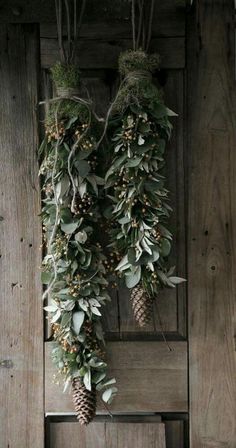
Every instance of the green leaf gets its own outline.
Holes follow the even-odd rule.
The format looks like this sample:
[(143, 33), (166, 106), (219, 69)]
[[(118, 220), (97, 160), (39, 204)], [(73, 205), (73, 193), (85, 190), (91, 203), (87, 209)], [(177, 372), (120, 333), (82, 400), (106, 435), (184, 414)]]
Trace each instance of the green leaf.
[(123, 225), (124, 224), (126, 224), (130, 222), (131, 220), (131, 218), (127, 216), (124, 217), (118, 220), (119, 223)]
[(67, 327), (69, 325), (71, 318), (71, 313), (69, 312), (64, 312), (62, 316), (62, 318), (60, 324), (63, 327)]
[(160, 244), (160, 251), (162, 256), (165, 257), (169, 255), (171, 248), (171, 244), (169, 240), (165, 238), (162, 238)]
[(91, 184), (96, 195), (98, 195), (98, 190), (95, 176), (90, 175), (90, 176), (87, 177), (87, 181)]
[(138, 141), (138, 145), (142, 145), (146, 142), (145, 141), (142, 135), (139, 135)]
[(130, 264), (135, 264), (136, 260), (136, 252), (134, 248), (132, 247), (128, 249), (128, 260)]
[(63, 208), (62, 207), (60, 211), (61, 221), (64, 223), (70, 223), (72, 220), (73, 219), (72, 216), (70, 209), (67, 207)]
[(83, 160), (82, 159), (79, 163), (77, 168), (78, 168), (79, 175), (83, 178), (85, 178), (87, 176), (90, 171), (90, 167), (87, 161)]
[(132, 288), (138, 284), (141, 278), (141, 268), (142, 267), (138, 266), (133, 270), (132, 274), (126, 274), (125, 279), (126, 286), (129, 288)]
[(165, 149), (166, 143), (164, 139), (160, 139), (158, 143), (158, 151), (162, 154), (164, 153)]
[(67, 123), (65, 127), (66, 130), (68, 130), (72, 125), (73, 124), (78, 120), (78, 116), (73, 116), (75, 117), (70, 118)]
[(79, 186), (79, 187), (78, 189), (81, 197), (82, 199), (87, 190), (87, 184), (86, 182), (82, 182)]
[(128, 167), (135, 167), (139, 165), (142, 159), (142, 157), (137, 157), (135, 158), (134, 158), (128, 161), (125, 166)]
[(180, 284), (187, 281), (186, 280), (186, 279), (179, 277), (175, 276), (171, 276), (170, 278), (169, 276), (169, 280), (175, 285)]
[(84, 376), (83, 380), (84, 382), (84, 384), (87, 390), (91, 391), (91, 371), (92, 370), (88, 369)]
[(92, 382), (96, 384), (100, 383), (106, 376), (106, 373), (104, 372), (95, 372), (97, 373), (93, 374)]
[(56, 312), (58, 308), (56, 305), (47, 305), (49, 306), (45, 306), (44, 309), (46, 311), (50, 313), (52, 312)]
[(116, 270), (119, 270), (128, 264), (128, 258), (126, 254), (119, 263), (117, 267), (116, 266)]
[(80, 332), (81, 327), (84, 321), (85, 314), (84, 311), (78, 311), (74, 313), (73, 314), (72, 318), (73, 322), (73, 327), (76, 334), (78, 335)]
[(168, 116), (177, 116), (179, 115), (170, 109), (166, 107), (166, 111)]
[(61, 230), (67, 234), (71, 234), (77, 229), (78, 225), (78, 221), (74, 222), (68, 223), (61, 223)]
[(91, 306), (91, 310), (93, 314), (100, 316), (101, 316), (101, 314), (97, 307)]
[(41, 280), (43, 284), (49, 284), (52, 278), (52, 273), (50, 272), (42, 271), (41, 274)]
[(87, 240), (87, 233), (83, 230), (84, 231), (77, 232), (75, 235), (75, 240), (82, 244), (84, 244)]
[(117, 392), (119, 390), (115, 387), (113, 387), (108, 389), (103, 392), (102, 397), (103, 401), (109, 404), (110, 404), (113, 398)]
[(70, 181), (68, 176), (66, 175), (64, 176), (63, 176), (59, 183), (56, 184), (55, 191), (56, 196), (58, 200), (64, 196), (68, 190), (70, 186)]

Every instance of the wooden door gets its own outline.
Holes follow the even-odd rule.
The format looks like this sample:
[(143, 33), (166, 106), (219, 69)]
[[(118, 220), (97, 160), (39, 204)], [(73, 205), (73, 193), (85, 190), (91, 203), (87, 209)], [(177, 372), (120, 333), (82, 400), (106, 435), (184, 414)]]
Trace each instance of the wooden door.
[[(45, 342), (45, 411), (47, 418), (47, 446), (51, 448), (59, 448), (67, 443), (72, 447), (77, 446), (90, 448), (95, 447), (123, 447), (130, 448), (133, 444), (138, 447), (184, 447), (184, 427), (188, 410), (187, 368), (186, 315), (186, 285), (176, 290), (164, 291), (157, 300), (152, 323), (143, 331), (135, 323), (131, 309), (129, 291), (125, 288), (111, 290), (112, 302), (107, 307), (104, 320), (107, 343), (107, 352), (111, 375), (116, 377), (119, 391), (113, 403), (109, 407), (112, 417), (107, 416), (107, 410), (101, 402), (98, 405), (98, 416), (88, 429), (81, 429), (73, 416), (73, 406), (70, 395), (62, 393), (62, 388), (52, 383), (54, 368), (50, 360), (51, 342)], [(154, 38), (152, 44), (152, 51), (159, 51), (163, 58), (162, 69), (156, 80), (163, 89), (168, 106), (177, 112), (179, 116), (173, 123), (174, 127), (173, 135), (167, 151), (167, 169), (168, 187), (171, 192), (171, 200), (174, 212), (170, 221), (174, 236), (174, 248), (172, 254), (172, 263), (177, 265), (177, 273), (182, 276), (186, 276), (185, 243), (184, 164), (184, 71), (185, 67), (184, 34), (185, 12), (168, 1), (163, 9), (167, 16), (160, 35), (159, 27), (160, 19), (157, 13), (158, 24), (154, 28)], [(117, 68), (117, 58), (120, 51), (131, 44), (129, 26), (124, 21), (127, 11), (115, 10), (106, 11), (113, 21), (108, 25), (93, 23), (93, 33), (89, 24), (85, 26), (79, 49), (79, 59), (84, 81), (97, 107), (97, 113), (103, 115), (114, 95), (118, 85)], [(45, 25), (41, 29), (42, 97), (50, 97), (52, 89), (49, 78), (48, 70), (58, 57), (55, 29)], [(171, 14), (177, 14), (172, 30), (169, 22)], [(119, 23), (116, 14), (123, 15)], [(163, 339), (162, 331), (164, 331), (167, 344)], [(112, 42), (110, 32), (114, 33)], [(89, 20), (94, 20), (92, 14)]]
[[(104, 320), (111, 374), (117, 377), (119, 392), (110, 408), (111, 416), (100, 402), (95, 420), (88, 428), (81, 428), (76, 421), (70, 395), (62, 394), (62, 388), (51, 383), (54, 371), (50, 358), (49, 332), (42, 311), (40, 273), (40, 192), (37, 174), (38, 125), (43, 117), (37, 106), (39, 97), (45, 99), (53, 94), (48, 70), (58, 57), (53, 0), (29, 2), (24, 0), (4, 2), (0, 0), (1, 21), (0, 38), (0, 222), (1, 231), (0, 242), (1, 325), (0, 352), (0, 448), (7, 448), (128, 448), (132, 447), (159, 448), (236, 448), (234, 308), (235, 304), (234, 266), (235, 262), (235, 130), (234, 117), (236, 108), (235, 83), (233, 71), (234, 49), (233, 0), (195, 2), (189, 13), (184, 2), (177, 0), (156, 1), (151, 49), (162, 55), (162, 68), (156, 80), (163, 87), (167, 105), (178, 113), (167, 155), (167, 177), (174, 211), (171, 224), (175, 238), (172, 259), (180, 276), (188, 276), (188, 285), (160, 294), (152, 322), (146, 330), (140, 330), (133, 321), (127, 289), (112, 292), (112, 303), (108, 306)], [(117, 58), (121, 50), (130, 47), (130, 3), (118, 0), (112, 2), (88, 0), (88, 12), (82, 29), (78, 53), (83, 76), (91, 95), (96, 102), (99, 115), (104, 113), (117, 88)], [(188, 439), (188, 423), (190, 419), (190, 446)], [(186, 308), (186, 288), (188, 292), (188, 304)], [(187, 15), (187, 36), (184, 30)]]

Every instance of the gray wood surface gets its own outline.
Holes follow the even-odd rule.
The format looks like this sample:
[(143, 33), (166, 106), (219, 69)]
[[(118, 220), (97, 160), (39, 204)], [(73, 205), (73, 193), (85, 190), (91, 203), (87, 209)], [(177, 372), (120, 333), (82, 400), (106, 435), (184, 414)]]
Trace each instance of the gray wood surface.
[(236, 256), (236, 154), (235, 146), (236, 138), (236, 97), (234, 73), (235, 48), (234, 41), (234, 1), (208, 1), (197, 2), (188, 26), (188, 119), (189, 187), (188, 205), (189, 209), (188, 224), (189, 228), (188, 251), (189, 334), (190, 428), (191, 448), (236, 448), (236, 369), (235, 332), (236, 278), (235, 274)]
[[(131, 7), (130, 2), (121, 0), (100, 0), (98, 3), (97, 0), (87, 0), (87, 5), (84, 18), (84, 25), (81, 31), (81, 36), (92, 37), (104, 37), (108, 40), (114, 38), (114, 35), (120, 37), (131, 35), (130, 22), (130, 17)], [(1, 15), (0, 22), (20, 22), (22, 23), (31, 22), (35, 23), (39, 22), (42, 26), (42, 34), (50, 37), (55, 36), (55, 11), (54, 0), (35, 0), (31, 2), (23, 0), (7, 0), (9, 1), (0, 0)], [(164, 1), (158, 1), (154, 13), (154, 22), (153, 32), (154, 36), (183, 36), (185, 33), (185, 0), (166, 0)]]
[[(0, 259), (1, 309), (0, 324), (1, 328), (0, 347), (0, 446), (4, 448), (42, 448), (44, 443), (43, 426), (43, 329), (40, 272), (41, 255), (39, 249), (41, 241), (41, 234), (39, 214), (40, 210), (36, 151), (38, 144), (37, 119), (36, 113), (38, 78), (38, 64), (39, 60), (38, 43), (38, 28), (34, 25), (9, 25), (1, 26), (0, 35), (0, 157), (0, 214), (1, 218)], [(4, 360), (8, 360), (8, 365), (4, 364)]]
[(166, 448), (165, 439), (165, 425), (162, 423), (122, 423), (102, 422), (98, 423), (94, 422), (86, 428), (83, 428), (79, 425), (75, 423), (50, 423), (50, 448), (123, 448)]
[[(132, 48), (132, 43), (131, 39), (108, 40), (96, 39), (84, 39), (80, 38), (78, 45), (77, 57), (81, 69), (112, 69), (117, 68), (118, 55), (123, 51)], [(165, 68), (184, 68), (185, 64), (185, 37), (171, 37), (167, 38), (160, 37), (152, 39), (150, 46), (150, 52), (158, 52), (162, 58), (161, 66)], [(41, 64), (44, 69), (50, 67), (59, 60), (58, 43), (56, 38), (41, 38)]]
[[(164, 342), (146, 341), (148, 342), (109, 342), (107, 345), (107, 358), (110, 369), (110, 377), (116, 377), (119, 391), (110, 408), (112, 412), (129, 412), (133, 413), (140, 412), (187, 412), (188, 407), (187, 400), (187, 345), (185, 341), (173, 342), (170, 343), (172, 351), (170, 352)], [(45, 410), (47, 414), (74, 412), (70, 393), (62, 393), (63, 385), (58, 386), (52, 383), (53, 375), (55, 369), (52, 363), (50, 355), (51, 349), (51, 343), (46, 343), (45, 350)], [(107, 412), (102, 403), (99, 403), (98, 412)]]

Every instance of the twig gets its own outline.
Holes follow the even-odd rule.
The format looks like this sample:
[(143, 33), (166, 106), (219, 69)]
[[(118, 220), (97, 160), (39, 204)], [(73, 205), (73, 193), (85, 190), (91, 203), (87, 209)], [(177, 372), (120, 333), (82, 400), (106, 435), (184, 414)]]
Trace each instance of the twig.
[(138, 29), (137, 40), (136, 47), (139, 48), (140, 44), (141, 33), (143, 25), (143, 14), (144, 0), (140, 0), (138, 1), (139, 9), (139, 22)]
[(70, 10), (68, 0), (64, 0), (65, 4), (66, 13), (67, 25), (67, 36), (68, 48), (67, 53), (68, 51), (67, 58), (67, 63), (70, 63), (71, 61), (71, 31), (70, 14)]
[(151, 0), (150, 13), (149, 12), (148, 29), (146, 41), (145, 51), (147, 52), (149, 47), (151, 38), (152, 30), (153, 17), (154, 11), (154, 6), (155, 0)]
[(63, 36), (62, 17), (62, 1), (60, 0), (55, 0), (56, 17), (57, 23), (57, 27), (58, 41), (60, 57), (62, 62), (65, 62), (66, 58), (65, 51), (63, 43)]
[(135, 22), (135, 0), (132, 0), (132, 8), (131, 13), (132, 27), (132, 31), (133, 47), (134, 52), (136, 49), (136, 39)]
[[(158, 321), (160, 326), (161, 332), (161, 336), (162, 334), (163, 339), (167, 346), (169, 351), (172, 351), (172, 349), (167, 340), (165, 336), (162, 322), (160, 315), (158, 306), (157, 301), (158, 300), (155, 300), (155, 304), (157, 313)], [(155, 318), (154, 321), (155, 323)]]
[[(82, 3), (80, 12), (79, 16), (78, 21), (76, 21), (75, 27), (74, 40), (73, 44), (71, 60), (73, 61), (75, 55), (76, 47), (77, 49), (79, 35), (82, 24), (82, 21), (85, 9), (86, 4), (86, 0), (83, 0)], [(74, 20), (78, 20), (76, 18), (76, 8), (75, 6), (74, 13)], [(75, 1), (76, 3), (76, 0)]]

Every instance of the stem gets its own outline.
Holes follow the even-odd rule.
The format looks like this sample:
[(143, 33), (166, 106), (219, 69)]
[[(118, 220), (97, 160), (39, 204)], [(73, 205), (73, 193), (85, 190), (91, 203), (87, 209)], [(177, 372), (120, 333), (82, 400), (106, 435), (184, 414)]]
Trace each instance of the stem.
[(132, 8), (131, 12), (132, 18), (132, 31), (133, 47), (134, 52), (136, 50), (136, 46), (135, 33), (136, 35), (135, 26), (135, 0), (132, 0)]
[(151, 0), (150, 12), (149, 14), (148, 29), (148, 33), (146, 41), (145, 51), (147, 52), (149, 47), (151, 38), (152, 30), (153, 17), (154, 11), (154, 0)]
[(66, 11), (67, 27), (67, 36), (68, 48), (67, 53), (68, 51), (67, 58), (67, 63), (70, 63), (71, 59), (71, 32), (70, 15), (70, 10), (68, 2), (68, 0), (64, 0), (65, 4)]

